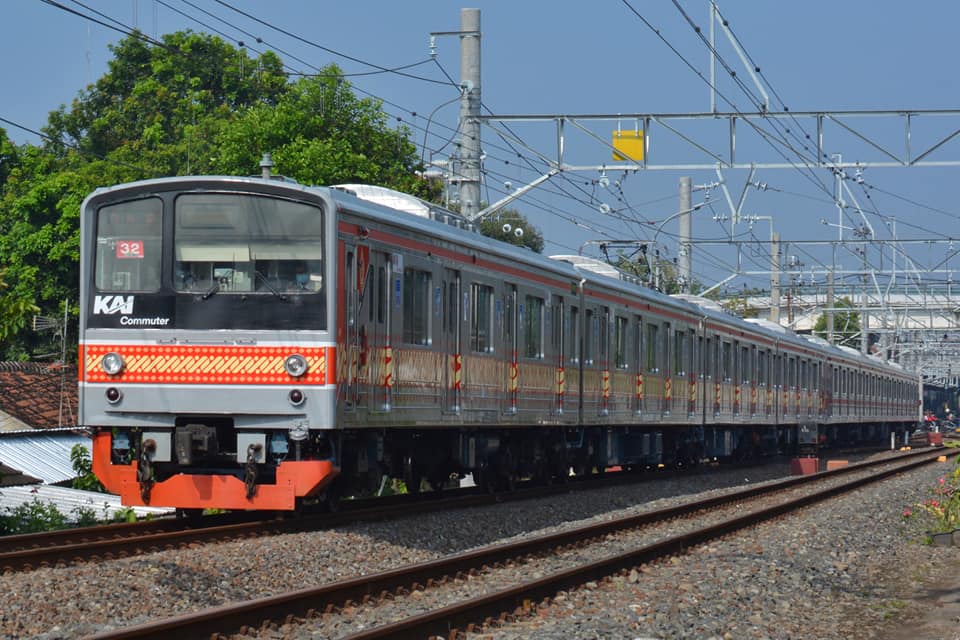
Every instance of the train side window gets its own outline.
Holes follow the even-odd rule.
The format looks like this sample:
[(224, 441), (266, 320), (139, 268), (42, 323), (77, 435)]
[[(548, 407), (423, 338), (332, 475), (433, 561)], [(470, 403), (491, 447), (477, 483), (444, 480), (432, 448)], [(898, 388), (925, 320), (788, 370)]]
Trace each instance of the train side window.
[(673, 335), (670, 322), (664, 322), (661, 329), (660, 336), (660, 347), (658, 355), (658, 367), (665, 372), (666, 376), (670, 376), (674, 373), (669, 369), (673, 363), (672, 359), (675, 348), (673, 342)]
[(617, 369), (625, 369), (629, 367), (628, 356), (627, 358), (628, 348), (628, 319), (619, 316), (615, 316), (614, 323), (614, 364)]
[(582, 329), (579, 320), (579, 310), (577, 306), (570, 305), (570, 318), (568, 334), (569, 336), (569, 346), (568, 350), (570, 363), (578, 363), (580, 358), (580, 333)]
[(356, 325), (356, 313), (354, 292), (356, 291), (356, 285), (354, 281), (354, 255), (351, 250), (346, 253), (344, 265), (345, 269), (344, 280), (346, 289), (345, 293), (346, 305), (346, 320), (347, 326), (352, 327)]
[(636, 361), (637, 371), (641, 371), (644, 364), (644, 344), (643, 321), (640, 316), (636, 316), (635, 321), (635, 328), (634, 333), (635, 339), (634, 354), (636, 357)]
[(596, 319), (593, 309), (587, 309), (586, 312), (584, 334), (584, 345), (583, 354), (584, 364), (589, 365), (593, 364), (593, 345), (596, 333)]
[(682, 375), (686, 374), (685, 359), (685, 347), (686, 349), (684, 331), (681, 329), (677, 329), (674, 336), (674, 356), (673, 369), (674, 375)]
[(554, 299), (552, 316), (551, 317), (551, 346), (553, 353), (562, 364), (564, 354), (563, 350), (564, 346), (564, 339), (565, 330), (564, 326), (565, 322), (565, 317), (564, 300), (560, 296)]
[(730, 342), (726, 341), (723, 341), (721, 349), (721, 374), (723, 381), (728, 382), (732, 380), (733, 370), (732, 372), (733, 361), (732, 346)]
[(444, 330), (451, 336), (456, 335), (458, 312), (458, 302), (459, 298), (458, 289), (458, 281), (452, 280), (446, 283), (442, 305), (443, 303)]
[(651, 321), (646, 324), (647, 330), (645, 347), (646, 351), (646, 367), (649, 372), (655, 373), (659, 372), (658, 352), (660, 351), (660, 347), (659, 326)]
[(404, 270), (403, 279), (403, 341), (408, 344), (419, 345), (428, 345), (432, 343), (430, 321), (432, 316), (431, 307), (432, 273), (426, 271), (408, 268)]
[(540, 297), (525, 295), (524, 336), (525, 349), (524, 355), (529, 358), (543, 359), (544, 355), (544, 346), (543, 335), (545, 308), (544, 300)]
[(507, 284), (505, 292), (503, 296), (503, 328), (502, 332), (503, 342), (508, 353), (514, 358), (518, 355), (517, 342), (517, 327), (518, 313), (522, 313), (522, 310), (518, 309), (517, 290), (516, 286), (512, 284)]
[(702, 370), (701, 374), (704, 379), (711, 380), (716, 377), (715, 372), (716, 364), (715, 343), (714, 338), (706, 336), (703, 351), (701, 352), (700, 365)]
[(598, 328), (598, 359), (604, 368), (609, 368), (609, 353), (610, 331), (611, 327), (609, 310), (606, 308), (601, 308), (599, 312), (597, 320)]
[(383, 324), (386, 320), (387, 298), (388, 294), (387, 277), (386, 267), (380, 265), (377, 270), (376, 307), (376, 323)]
[(760, 350), (758, 354), (758, 385), (762, 387), (767, 386), (768, 366), (768, 362), (769, 352), (766, 350)]
[(493, 352), (492, 330), (493, 326), (493, 309), (494, 293), (492, 287), (474, 282), (471, 286), (472, 311), (471, 318), (471, 347), (474, 352), (487, 353)]

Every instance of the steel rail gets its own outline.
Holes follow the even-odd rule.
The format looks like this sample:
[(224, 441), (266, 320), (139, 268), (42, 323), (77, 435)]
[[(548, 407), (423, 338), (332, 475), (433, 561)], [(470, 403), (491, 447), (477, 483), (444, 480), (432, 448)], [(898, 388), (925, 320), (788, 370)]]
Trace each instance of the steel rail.
[(532, 612), (536, 608), (535, 601), (546, 601), (560, 591), (576, 588), (588, 582), (603, 579), (633, 567), (685, 552), (688, 549), (863, 486), (933, 462), (938, 456), (907, 462), (898, 467), (867, 476), (740, 516), (688, 533), (676, 535), (656, 543), (567, 570), (554, 573), (543, 578), (412, 617), (406, 620), (384, 625), (346, 636), (342, 640), (375, 640), (388, 638), (394, 640), (416, 640), (436, 636), (454, 638), (459, 635), (458, 630), (471, 630)]
[(182, 638), (206, 638), (214, 634), (267, 624), (271, 621), (289, 621), (335, 610), (348, 604), (367, 601), (413, 590), (488, 566), (551, 549), (602, 537), (619, 530), (635, 528), (758, 496), (878, 466), (910, 460), (906, 464), (766, 510), (709, 527), (700, 531), (674, 537), (627, 554), (549, 576), (520, 586), (352, 636), (353, 640), (368, 640), (374, 638), (421, 638), (433, 634), (445, 635), (451, 629), (481, 623), (490, 616), (503, 614), (572, 586), (617, 572), (614, 567), (632, 566), (683, 550), (691, 546), (788, 511), (935, 460), (944, 451), (927, 449), (895, 457), (853, 464), (833, 471), (794, 477), (687, 504), (503, 545), (495, 545), (422, 563), (246, 602), (211, 608), (189, 614), (104, 632), (93, 636), (90, 640), (150, 639), (166, 638), (174, 634)]
[(90, 560), (126, 557), (203, 541), (226, 540), (253, 536), (316, 530), (367, 521), (381, 520), (449, 509), (461, 509), (509, 501), (533, 499), (576, 490), (587, 490), (614, 485), (661, 480), (672, 471), (653, 474), (610, 474), (589, 478), (579, 478), (549, 486), (525, 487), (506, 494), (481, 493), (478, 489), (451, 489), (439, 494), (412, 494), (344, 501), (339, 513), (315, 513), (280, 519), (264, 519), (262, 512), (254, 514), (239, 512), (208, 516), (192, 520), (173, 519), (99, 526), (2, 537), (3, 549), (0, 553), (0, 573), (32, 570), (41, 567), (64, 565)]

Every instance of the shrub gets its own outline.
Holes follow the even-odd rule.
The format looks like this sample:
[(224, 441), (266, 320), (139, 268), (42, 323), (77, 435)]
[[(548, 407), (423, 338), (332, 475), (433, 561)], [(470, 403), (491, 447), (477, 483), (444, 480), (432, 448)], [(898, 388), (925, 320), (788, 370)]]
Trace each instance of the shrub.
[(33, 533), (68, 528), (66, 518), (52, 502), (42, 502), (35, 496), (32, 501), (7, 509), (8, 515), (0, 517), (0, 532), (6, 535), (12, 534)]
[(902, 514), (903, 520), (917, 519), (921, 521), (929, 533), (940, 533), (951, 532), (960, 528), (960, 457), (957, 461), (952, 471), (939, 478), (936, 484), (930, 490), (931, 497), (921, 502), (904, 509)]

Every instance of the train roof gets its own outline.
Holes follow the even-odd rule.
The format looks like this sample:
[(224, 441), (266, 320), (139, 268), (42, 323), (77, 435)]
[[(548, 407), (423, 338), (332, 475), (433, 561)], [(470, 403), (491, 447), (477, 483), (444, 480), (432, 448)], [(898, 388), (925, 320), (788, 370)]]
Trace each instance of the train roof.
[(475, 223), (458, 214), (408, 194), (377, 186), (358, 184), (344, 184), (327, 187), (309, 186), (277, 177), (272, 178), (228, 176), (181, 176), (151, 179), (98, 189), (88, 198), (118, 190), (149, 187), (174, 187), (177, 183), (257, 185), (328, 196), (339, 206), (371, 216), (385, 223), (404, 227), (415, 233), (429, 234), (441, 240), (456, 243), (468, 242), (499, 258), (551, 272), (557, 277), (583, 279), (595, 284), (643, 298), (646, 302), (694, 317), (706, 318), (731, 328), (763, 334), (773, 341), (787, 341), (801, 348), (815, 345), (817, 349), (873, 366), (888, 364), (876, 358), (866, 356), (855, 350), (805, 339), (787, 328), (768, 321), (745, 320), (730, 313), (714, 301), (697, 296), (664, 294), (644, 286), (638, 278), (598, 259), (576, 255), (543, 256), (528, 249), (481, 235)]

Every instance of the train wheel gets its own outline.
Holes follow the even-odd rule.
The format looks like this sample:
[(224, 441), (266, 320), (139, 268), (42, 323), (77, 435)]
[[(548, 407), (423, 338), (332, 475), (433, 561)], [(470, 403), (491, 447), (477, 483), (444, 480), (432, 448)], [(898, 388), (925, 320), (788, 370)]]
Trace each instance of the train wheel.
[(194, 525), (199, 524), (203, 516), (203, 509), (193, 508), (181, 509), (179, 508), (175, 510), (177, 520), (182, 520)]
[(328, 485), (326, 489), (321, 492), (318, 497), (320, 506), (325, 512), (336, 513), (340, 511), (340, 503), (342, 495), (342, 490), (340, 485), (335, 481)]
[(383, 467), (378, 463), (370, 467), (369, 471), (367, 473), (367, 490), (373, 495), (379, 495), (383, 488), (384, 481), (388, 479), (384, 472)]
[(484, 493), (492, 494), (496, 492), (496, 474), (492, 468), (488, 465), (481, 465), (474, 473), (475, 485), (480, 488)]

